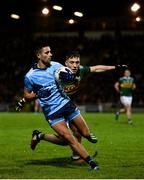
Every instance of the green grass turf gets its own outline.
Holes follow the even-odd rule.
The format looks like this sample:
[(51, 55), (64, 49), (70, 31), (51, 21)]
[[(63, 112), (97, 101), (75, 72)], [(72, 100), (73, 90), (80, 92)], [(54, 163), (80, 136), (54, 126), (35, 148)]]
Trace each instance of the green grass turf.
[(67, 145), (66, 147), (56, 145), (43, 141), (38, 145), (35, 151), (30, 150), (30, 143), (32, 130), (37, 129), (50, 133), (54, 131), (49, 127), (42, 114), (35, 115), (34, 113), (0, 113), (0, 178), (3, 179), (70, 179), (144, 179), (144, 114), (133, 114), (134, 125), (128, 125), (126, 119), (125, 115), (121, 115), (120, 120), (115, 122), (113, 114), (103, 114), (87, 113), (83, 114), (91, 130), (96, 133), (98, 140), (98, 144), (92, 144), (83, 138), (83, 144), (91, 155), (97, 150), (98, 154), (95, 159), (99, 163), (101, 168), (99, 172), (88, 172), (88, 164), (78, 165), (73, 164), (70, 159), (71, 151)]

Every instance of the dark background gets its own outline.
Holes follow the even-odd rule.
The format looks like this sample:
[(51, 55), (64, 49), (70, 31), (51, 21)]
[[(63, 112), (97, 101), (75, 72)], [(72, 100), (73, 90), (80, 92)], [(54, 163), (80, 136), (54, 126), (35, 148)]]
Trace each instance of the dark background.
[[(133, 21), (136, 14), (137, 15), (143, 16), (143, 1), (137, 1), (141, 4), (141, 8), (139, 12), (134, 15), (130, 11), (131, 6), (135, 1), (131, 0), (84, 0), (86, 1), (80, 0), (23, 0), (7, 0), (1, 2), (0, 9), (0, 13), (1, 31), (15, 32), (16, 31), (27, 32), (32, 32), (43, 31), (41, 32), (67, 31), (78, 30), (82, 28), (84, 30), (96, 30), (100, 29), (100, 30), (104, 28), (102, 24), (106, 23), (105, 29), (113, 29), (118, 28), (123, 29), (138, 28), (138, 29), (142, 28), (142, 23), (143, 22), (139, 23), (139, 27), (134, 27)], [(50, 11), (49, 16), (45, 17), (41, 15), (41, 9), (46, 6)], [(20, 15), (21, 19), (17, 21), (10, 18), (10, 13), (15, 13)], [(73, 26), (70, 26), (66, 23), (69, 18), (74, 18), (77, 22), (77, 24)], [(84, 13), (83, 18), (77, 18), (73, 16), (74, 11), (79, 11)], [(52, 9), (52, 6), (56, 4), (62, 6), (63, 10), (59, 12)]]
[[(78, 49), (81, 54), (81, 63), (84, 65), (92, 65), (103, 64), (108, 65), (123, 64), (127, 64), (131, 70), (136, 82), (137, 88), (134, 94), (134, 106), (139, 107), (143, 107), (144, 103), (144, 98), (143, 94), (144, 90), (144, 50), (144, 25), (143, 14), (144, 10), (143, 5), (144, 5), (143, 1), (139, 1), (141, 8), (137, 13), (131, 13), (130, 8), (134, 1), (130, 0), (91, 0), (87, 1), (79, 0), (11, 0), (7, 1), (2, 1), (0, 7), (0, 91), (0, 104), (7, 104), (10, 106), (14, 106), (16, 100), (22, 97), (23, 89), (23, 77), (33, 63), (34, 60), (32, 52), (33, 46), (33, 41), (39, 36), (45, 36), (48, 40), (52, 49), (54, 59), (62, 63), (64, 62), (65, 53), (69, 50)], [(80, 104), (96, 104), (100, 101), (104, 103), (112, 102), (112, 106), (116, 106), (119, 98), (114, 89), (113, 86), (115, 82), (122, 74), (122, 72), (112, 72), (108, 72), (88, 75), (82, 83), (80, 92), (75, 97), (76, 102)], [(40, 10), (44, 7), (49, 7), (50, 12), (48, 16), (43, 16)], [(53, 4), (61, 5), (64, 9), (62, 11), (58, 12), (52, 9)], [(84, 13), (83, 18), (75, 17), (73, 14), (74, 11), (79, 11)], [(11, 13), (20, 14), (20, 20), (11, 19), (10, 16)], [(72, 17), (76, 22), (75, 24), (71, 25), (66, 22)], [(142, 22), (136, 22), (135, 19), (138, 15), (142, 18)]]

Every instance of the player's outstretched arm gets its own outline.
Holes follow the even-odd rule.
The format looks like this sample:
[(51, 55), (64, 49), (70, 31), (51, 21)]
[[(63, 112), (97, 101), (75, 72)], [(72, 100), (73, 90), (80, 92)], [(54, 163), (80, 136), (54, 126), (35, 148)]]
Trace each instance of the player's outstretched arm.
[(115, 69), (115, 66), (111, 66), (101, 65), (97, 65), (95, 66), (91, 66), (90, 68), (90, 72), (103, 72), (109, 70), (111, 70)]
[(110, 70), (112, 70), (116, 69), (117, 70), (122, 69), (126, 69), (127, 67), (127, 65), (117, 65), (113, 66), (103, 65), (98, 65), (94, 66), (91, 66), (90, 68), (90, 72), (102, 72)]

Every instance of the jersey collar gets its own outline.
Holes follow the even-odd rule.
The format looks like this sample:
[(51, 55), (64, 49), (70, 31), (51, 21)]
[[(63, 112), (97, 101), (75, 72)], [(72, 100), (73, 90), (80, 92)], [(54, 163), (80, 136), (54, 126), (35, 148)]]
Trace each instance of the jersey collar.
[(39, 68), (38, 69), (37, 64), (36, 62), (33, 66), (33, 69), (46, 70), (47, 68), (51, 66), (51, 64), (49, 64), (44, 68)]

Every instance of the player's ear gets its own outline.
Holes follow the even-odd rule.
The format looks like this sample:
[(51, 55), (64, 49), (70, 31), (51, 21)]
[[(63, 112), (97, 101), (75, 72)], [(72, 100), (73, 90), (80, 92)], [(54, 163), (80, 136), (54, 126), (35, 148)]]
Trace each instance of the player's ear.
[(40, 54), (38, 53), (36, 53), (36, 57), (39, 59), (40, 58)]
[(68, 64), (66, 59), (65, 64), (66, 67)]

